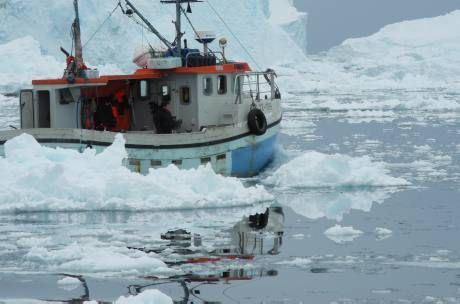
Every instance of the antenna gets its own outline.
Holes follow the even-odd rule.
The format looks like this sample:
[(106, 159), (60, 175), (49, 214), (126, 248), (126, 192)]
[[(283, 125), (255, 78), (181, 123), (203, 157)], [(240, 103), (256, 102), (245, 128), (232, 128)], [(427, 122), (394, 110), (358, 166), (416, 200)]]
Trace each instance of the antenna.
[(204, 54), (207, 55), (209, 50), (208, 48), (208, 44), (213, 42), (216, 38), (216, 36), (214, 32), (206, 31), (201, 31), (196, 33), (196, 38), (195, 36), (196, 41), (204, 45)]
[(176, 45), (176, 56), (178, 57), (182, 57), (182, 42), (181, 42), (183, 34), (181, 30), (181, 16), (182, 10), (183, 10), (181, 5), (184, 3), (188, 3), (187, 12), (191, 14), (191, 10), (190, 3), (202, 2), (204, 1), (196, 0), (161, 0), (161, 3), (166, 4), (176, 4), (176, 19), (175, 23), (176, 27), (176, 37), (175, 41)]

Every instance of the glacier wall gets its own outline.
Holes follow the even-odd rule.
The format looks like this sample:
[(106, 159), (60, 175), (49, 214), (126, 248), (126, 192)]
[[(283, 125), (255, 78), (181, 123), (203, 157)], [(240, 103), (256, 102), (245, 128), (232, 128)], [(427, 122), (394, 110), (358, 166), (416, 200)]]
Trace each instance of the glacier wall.
[[(286, 25), (273, 22), (274, 14), (270, 12), (271, 4), (280, 0), (241, 0), (229, 1), (210, 0), (193, 5), (193, 13), (189, 15), (197, 30), (214, 30), (218, 37), (226, 37), (229, 42), (227, 50), (228, 58), (249, 61), (254, 68), (264, 69), (275, 65), (304, 59), (304, 51), (286, 30), (291, 26), (306, 27), (304, 15), (297, 12), (291, 2), (286, 1), (285, 6), (289, 12), (290, 20)], [(35, 72), (40, 73), (34, 63), (44, 61), (40, 56), (51, 56), (59, 63), (64, 63), (64, 56), (59, 50), (60, 46), (71, 50), (71, 38), (70, 27), (74, 17), (72, 0), (45, 0), (37, 1), (15, 0), (0, 0), (0, 55), (8, 50), (9, 61), (0, 60), (0, 87), (3, 79), (23, 77), (26, 83), (32, 78), (25, 75), (14, 75), (10, 73), (16, 63), (20, 62), (21, 70), (27, 70), (26, 63)], [(102, 66), (103, 70), (113, 71), (118, 67), (125, 72), (131, 72), (135, 67), (131, 61), (135, 48), (145, 44), (160, 45), (159, 40), (153, 35), (144, 30), (131, 19), (122, 14), (120, 10), (116, 10), (92, 40), (84, 48), (85, 61), (91, 66)], [(84, 45), (106, 19), (116, 6), (118, 0), (79, 0), (81, 25)], [(160, 4), (160, 1), (144, 0), (134, 0), (132, 1), (155, 26), (161, 32), (170, 40), (174, 40), (174, 28), (172, 22), (175, 18), (174, 6)], [(195, 42), (193, 31), (184, 19), (186, 36), (190, 47), (201, 47)], [(53, 60), (49, 60), (50, 69), (42, 68), (42, 74), (48, 76), (49, 72), (62, 69), (64, 65), (58, 65)], [(231, 33), (232, 31), (243, 43), (258, 63), (252, 62), (250, 57), (240, 46)], [(208, 1), (224, 19), (231, 29), (230, 33), (209, 6)], [(210, 48), (217, 50), (218, 46), (216, 41)], [(16, 51), (10, 49), (16, 45)], [(12, 44), (16, 39), (21, 39)]]
[(267, 18), (268, 17), (271, 24), (279, 26), (283, 28), (304, 52), (306, 55), (307, 51), (307, 25), (308, 17), (307, 13), (298, 11), (294, 5), (293, 0), (272, 0), (268, 3), (269, 7), (265, 10)]

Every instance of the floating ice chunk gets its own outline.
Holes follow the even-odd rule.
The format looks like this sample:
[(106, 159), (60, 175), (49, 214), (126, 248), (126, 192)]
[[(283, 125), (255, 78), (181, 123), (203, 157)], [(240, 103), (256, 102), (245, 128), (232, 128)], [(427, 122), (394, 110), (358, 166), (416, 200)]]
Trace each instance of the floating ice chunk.
[(387, 239), (391, 237), (393, 232), (391, 230), (384, 228), (377, 227), (375, 230), (375, 232), (377, 236), (377, 240), (381, 241)]
[(339, 225), (335, 225), (324, 232), (327, 237), (337, 243), (342, 244), (340, 243), (350, 242), (352, 241), (363, 234), (363, 232), (359, 230), (357, 230), (352, 227), (343, 227)]
[(25, 258), (39, 267), (45, 267), (49, 270), (70, 272), (77, 273), (107, 273), (118, 272), (135, 273), (152, 272), (161, 273), (170, 271), (154, 252), (149, 254), (135, 250), (130, 250), (125, 247), (115, 247), (104, 243), (92, 242), (85, 240), (83, 245), (75, 242), (60, 249), (49, 249), (42, 247), (34, 247), (26, 254)]
[(210, 166), (189, 170), (180, 170), (175, 166), (151, 171), (145, 176), (130, 171), (121, 164), (127, 156), (122, 135), (116, 136), (114, 143), (98, 155), (92, 150), (88, 149), (82, 153), (72, 150), (50, 148), (41, 146), (32, 136), (24, 134), (5, 143), (5, 157), (0, 159), (0, 212), (25, 211), (52, 211), (125, 210), (159, 210), (243, 206), (272, 200), (273, 196), (261, 186), (245, 187), (240, 179), (217, 175)]
[(384, 228), (377, 227), (375, 230), (376, 234), (381, 235), (389, 235), (393, 233), (391, 230)]
[(276, 264), (281, 265), (293, 266), (302, 268), (307, 267), (308, 267), (312, 264), (312, 260), (308, 258), (306, 258), (296, 257), (295, 259), (288, 261), (281, 261), (276, 263)]
[(381, 162), (374, 162), (368, 157), (359, 157), (355, 158), (345, 155), (336, 154), (330, 155), (312, 151), (304, 154), (283, 165), (264, 181), (268, 184), (284, 188), (316, 188), (329, 187), (333, 188), (340, 187), (375, 187), (394, 186), (409, 185), (409, 182), (401, 178), (397, 178), (391, 177), (385, 163)]
[(290, 207), (298, 214), (310, 219), (318, 219), (323, 217), (338, 221), (342, 221), (344, 215), (349, 213), (352, 210), (360, 210), (366, 212), (370, 212), (374, 204), (381, 204), (395, 192), (395, 189), (372, 189), (372, 191), (333, 191), (328, 192), (306, 191), (302, 194), (297, 191), (294, 193), (282, 193), (277, 196), (277, 201), (282, 204)]
[(116, 299), (115, 304), (173, 304), (173, 302), (171, 298), (160, 291), (151, 289), (149, 290), (144, 291), (136, 296), (130, 296), (126, 297), (122, 296), (117, 300)]
[(65, 277), (57, 282), (57, 283), (61, 289), (70, 290), (68, 291), (73, 290), (81, 286), (82, 285), (81, 281), (76, 278), (72, 277)]
[(378, 294), (389, 294), (395, 291), (391, 289), (375, 289), (371, 291), (373, 292), (371, 293)]
[(301, 234), (296, 234), (292, 235), (292, 238), (300, 240), (304, 239), (305, 235), (304, 237), (304, 234), (303, 234), (299, 233)]

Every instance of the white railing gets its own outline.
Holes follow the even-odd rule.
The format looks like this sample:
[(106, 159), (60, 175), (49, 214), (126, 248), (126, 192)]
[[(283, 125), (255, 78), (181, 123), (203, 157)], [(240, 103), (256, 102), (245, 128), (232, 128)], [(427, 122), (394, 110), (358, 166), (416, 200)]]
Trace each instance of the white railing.
[(235, 89), (236, 103), (241, 103), (243, 98), (251, 98), (252, 101), (268, 100), (268, 99), (272, 100), (281, 98), (278, 87), (275, 82), (276, 73), (272, 70), (268, 70), (265, 72), (251, 72), (237, 75), (235, 81)]

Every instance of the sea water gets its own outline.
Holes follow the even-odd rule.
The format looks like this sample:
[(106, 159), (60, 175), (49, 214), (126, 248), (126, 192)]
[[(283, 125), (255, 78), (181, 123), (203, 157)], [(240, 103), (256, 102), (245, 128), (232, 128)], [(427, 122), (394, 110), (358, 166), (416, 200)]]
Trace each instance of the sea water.
[[(105, 153), (98, 155), (89, 150), (83, 153), (43, 148), (26, 135), (8, 142), (6, 158), (0, 160), (0, 300), (20, 302), (41, 301), (117, 301), (121, 303), (158, 303), (214, 301), (224, 303), (460, 303), (459, 183), (460, 179), (460, 105), (457, 94), (443, 90), (380, 91), (345, 94), (306, 92), (289, 96), (284, 103), (285, 112), (275, 160), (267, 170), (254, 179), (225, 178), (214, 174), (208, 167), (183, 172), (174, 167), (152, 171), (146, 177), (131, 173), (120, 165), (125, 154), (121, 135)], [(196, 263), (189, 262), (191, 256), (213, 256), (212, 252), (226, 248), (240, 248), (234, 242), (237, 223), (272, 206), (283, 208), (284, 224), (273, 230), (255, 230), (243, 235), (264, 241), (244, 250), (254, 255), (253, 259), (222, 259)], [(177, 243), (160, 238), (163, 233), (181, 228), (191, 233), (191, 242)]]

